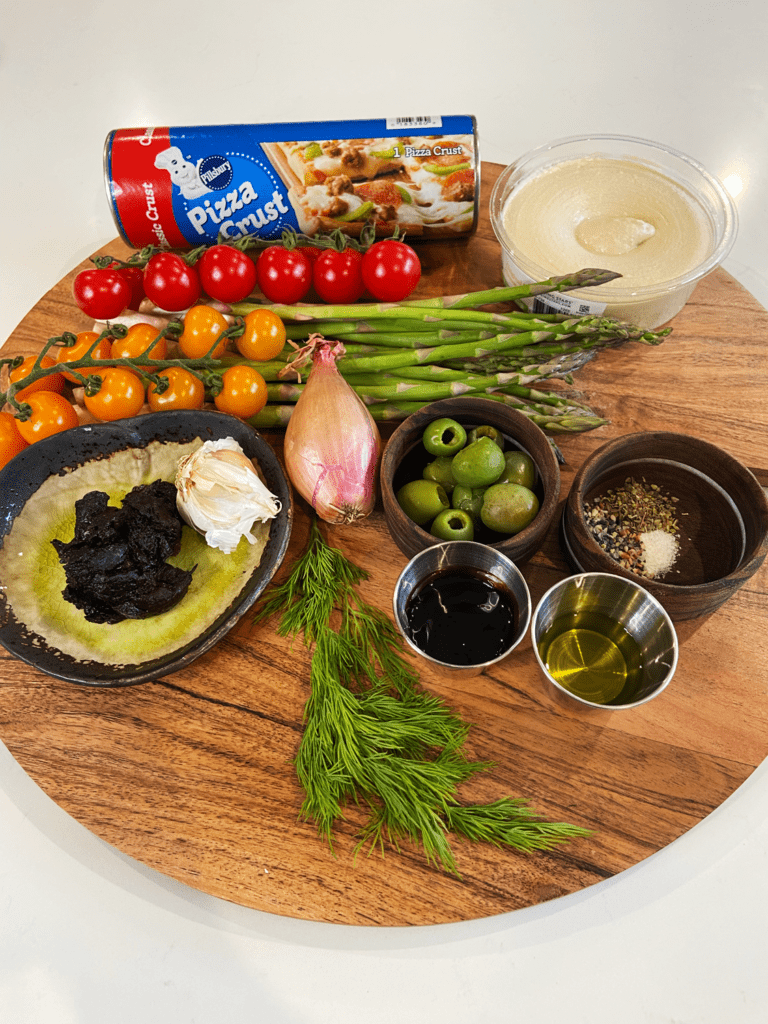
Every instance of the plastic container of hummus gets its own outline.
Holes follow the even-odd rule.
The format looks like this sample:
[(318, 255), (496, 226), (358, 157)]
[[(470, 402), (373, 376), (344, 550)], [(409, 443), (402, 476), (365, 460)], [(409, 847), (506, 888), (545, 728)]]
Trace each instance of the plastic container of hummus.
[(617, 272), (623, 276), (598, 287), (535, 297), (527, 303), (536, 312), (563, 312), (569, 315), (602, 314), (652, 330), (668, 322), (682, 309), (699, 280), (722, 263), (735, 242), (738, 220), (734, 201), (721, 183), (693, 159), (664, 145), (637, 138), (615, 135), (595, 135), (565, 138), (533, 150), (506, 167), (497, 180), (490, 198), (490, 219), (502, 249), (502, 273), (508, 286), (537, 281), (587, 268), (598, 268)]

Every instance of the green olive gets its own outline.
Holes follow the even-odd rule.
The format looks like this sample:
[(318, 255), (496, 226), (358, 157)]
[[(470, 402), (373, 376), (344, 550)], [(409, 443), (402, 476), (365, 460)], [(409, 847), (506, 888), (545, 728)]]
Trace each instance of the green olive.
[(424, 525), (434, 518), (441, 510), (451, 507), (448, 497), (442, 486), (435, 480), (416, 479), (405, 484), (397, 491), (396, 499), (407, 516), (419, 525)]
[(458, 540), (471, 541), (474, 537), (474, 526), (472, 518), (468, 512), (460, 509), (446, 509), (436, 516), (431, 526), (430, 532), (433, 536), (446, 540)]
[(486, 488), (480, 515), (483, 524), (493, 531), (510, 535), (519, 533), (533, 521), (539, 510), (539, 501), (535, 493), (528, 488), (515, 483), (498, 483)]
[(465, 428), (455, 420), (451, 418), (444, 417), (433, 421), (425, 428), (422, 437), (422, 443), (429, 453), (436, 456), (445, 456), (454, 455), (466, 445), (467, 437)]
[(454, 456), (452, 463), (452, 471), (455, 483), (474, 488), (487, 486), (496, 482), (504, 471), (505, 465), (504, 454), (495, 442), (488, 437), (482, 437), (469, 444)]
[(482, 505), (485, 488), (471, 488), (461, 485), (456, 485), (453, 490), (451, 497), (451, 504), (454, 509), (461, 509), (469, 513), (473, 520), (476, 524), (480, 522), (480, 512)]
[(536, 479), (536, 467), (534, 461), (527, 453), (517, 450), (510, 450), (504, 453), (506, 468), (497, 482), (503, 482), (516, 483), (532, 489)]
[(472, 443), (482, 437), (488, 437), (492, 440), (502, 449), (504, 448), (504, 437), (501, 431), (492, 425), (484, 424), (471, 429), (468, 434), (468, 443)]
[(455, 485), (451, 468), (452, 460), (452, 456), (438, 456), (423, 469), (422, 476), (425, 479), (437, 481), (444, 489), (449, 496), (452, 492)]

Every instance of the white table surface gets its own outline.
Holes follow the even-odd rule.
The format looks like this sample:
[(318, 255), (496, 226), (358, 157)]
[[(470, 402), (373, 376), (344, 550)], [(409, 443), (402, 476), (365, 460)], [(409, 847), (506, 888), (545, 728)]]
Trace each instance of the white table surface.
[[(102, 183), (102, 145), (114, 127), (288, 121), (438, 113), (472, 113), (478, 118), (482, 159), (504, 163), (552, 139), (590, 132), (629, 134), (663, 142), (694, 157), (722, 180), (739, 181), (739, 237), (724, 267), (768, 307), (768, 211), (768, 11), (763, 0), (713, 3), (517, 0), (345, 2), (105, 2), (4, 3), (0, 25), (2, 259), (0, 342), (40, 297), (70, 269), (116, 235)], [(570, 1024), (764, 1024), (768, 1019), (768, 773), (764, 764), (716, 811), (669, 847), (615, 878), (545, 905), (467, 924), (409, 929), (368, 929), (321, 925), (275, 917), (202, 895), (123, 856), (70, 818), (39, 789), (0, 743), (0, 1022), (6, 1024), (187, 1024), (399, 1022)]]

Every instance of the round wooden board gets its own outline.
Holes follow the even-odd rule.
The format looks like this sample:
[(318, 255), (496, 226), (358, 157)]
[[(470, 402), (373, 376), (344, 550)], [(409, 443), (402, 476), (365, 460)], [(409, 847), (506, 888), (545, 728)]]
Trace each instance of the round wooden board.
[[(354, 857), (355, 833), (364, 818), (352, 807), (331, 852), (299, 814), (302, 797), (291, 763), (300, 738), (303, 707), (308, 695), (309, 652), (277, 637), (269, 623), (255, 628), (245, 620), (211, 651), (182, 672), (136, 687), (98, 691), (53, 680), (2, 652), (0, 659), (0, 736), (18, 762), (52, 799), (92, 832), (143, 863), (206, 893), (267, 912), (314, 921), (377, 926), (425, 925), (483, 918), (570, 894), (622, 871), (669, 844), (711, 812), (751, 774), (768, 749), (766, 609), (768, 605), (768, 563), (730, 602), (710, 617), (679, 624), (680, 654), (678, 673), (663, 695), (648, 705), (595, 722), (565, 711), (545, 696), (528, 637), (506, 665), (469, 681), (447, 685), (421, 666), (421, 680), (471, 721), (470, 755), (496, 764), (461, 791), (467, 802), (510, 794), (527, 797), (544, 816), (592, 828), (595, 834), (548, 853), (523, 854), (455, 842), (460, 878), (431, 868), (416, 847)], [(590, 405), (612, 421), (593, 433), (556, 438), (564, 457), (561, 503), (584, 456), (610, 437), (646, 428), (687, 432), (720, 444), (768, 481), (768, 391), (763, 370), (768, 313), (727, 274), (719, 269), (700, 284), (661, 348), (632, 344), (602, 355), (578, 373), (577, 383)], [(420, 246), (425, 272), (418, 294), (459, 292), (501, 283), (499, 251), (486, 215), (471, 239)], [(367, 598), (389, 612), (394, 582), (406, 560), (390, 540), (379, 505), (370, 519), (350, 527), (328, 527), (328, 538), (371, 574), (362, 590)], [(74, 270), (39, 301), (7, 342), (1, 354), (33, 353), (48, 336), (90, 327), (70, 299)], [(543, 548), (524, 571), (534, 602), (568, 571), (553, 528)], [(299, 500), (289, 554), (280, 579), (306, 541), (309, 519)], [(500, 166), (483, 165), (484, 206)], [(128, 250), (117, 240), (103, 250), (120, 255)], [(281, 455), (281, 434), (264, 433)]]

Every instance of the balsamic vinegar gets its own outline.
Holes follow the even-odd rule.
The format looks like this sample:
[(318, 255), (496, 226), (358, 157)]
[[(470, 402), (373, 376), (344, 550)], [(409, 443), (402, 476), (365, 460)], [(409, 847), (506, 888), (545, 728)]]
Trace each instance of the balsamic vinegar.
[(426, 654), (433, 659), (456, 666), (477, 665), (493, 660), (503, 653), (516, 639), (518, 624), (518, 608), (513, 594), (494, 577), (469, 569), (450, 569), (437, 572), (426, 579), (409, 598), (405, 609), (406, 631), (411, 640)]

